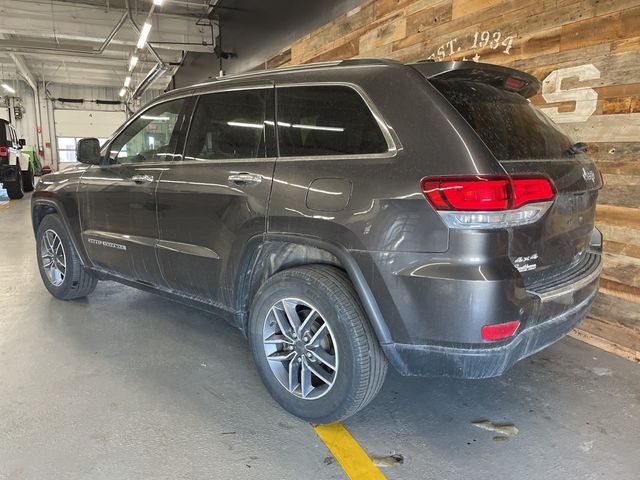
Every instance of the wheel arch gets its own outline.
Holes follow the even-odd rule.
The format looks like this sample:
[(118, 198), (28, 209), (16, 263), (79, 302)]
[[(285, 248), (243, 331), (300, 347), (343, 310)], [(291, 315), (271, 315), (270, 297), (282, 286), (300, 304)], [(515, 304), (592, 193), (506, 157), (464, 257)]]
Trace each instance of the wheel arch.
[(393, 343), (392, 337), (372, 292), (361, 270), (353, 258), (345, 248), (322, 240), (300, 235), (286, 235), (270, 234), (265, 237), (256, 238), (246, 250), (245, 257), (238, 272), (237, 283), (236, 309), (240, 314), (239, 325), (246, 334), (250, 307), (259, 288), (268, 278), (283, 270), (304, 265), (319, 264), (330, 265), (345, 271), (353, 285), (378, 340), (382, 346)]
[(78, 243), (76, 237), (72, 234), (72, 230), (69, 225), (68, 219), (63, 208), (53, 199), (45, 199), (39, 198), (33, 200), (31, 207), (32, 216), (32, 224), (34, 235), (36, 235), (39, 227), (45, 217), (52, 214), (56, 214), (60, 217), (67, 234), (80, 259), (82, 265), (89, 265), (85, 252)]

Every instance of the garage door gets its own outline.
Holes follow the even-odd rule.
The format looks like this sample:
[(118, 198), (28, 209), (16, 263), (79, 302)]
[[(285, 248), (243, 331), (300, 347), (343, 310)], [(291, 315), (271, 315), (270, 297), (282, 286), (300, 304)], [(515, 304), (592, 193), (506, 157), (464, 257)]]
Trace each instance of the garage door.
[(60, 162), (71, 162), (75, 161), (75, 145), (80, 138), (89, 137), (95, 137), (103, 141), (110, 137), (113, 132), (126, 120), (125, 112), (113, 111), (77, 110), (72, 110), (56, 109), (54, 113), (58, 152), (58, 157)]

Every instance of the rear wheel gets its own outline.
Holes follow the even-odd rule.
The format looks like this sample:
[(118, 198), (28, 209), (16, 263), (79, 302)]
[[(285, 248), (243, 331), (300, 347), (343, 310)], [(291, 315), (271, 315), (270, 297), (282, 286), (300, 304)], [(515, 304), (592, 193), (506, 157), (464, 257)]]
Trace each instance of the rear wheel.
[(283, 271), (268, 279), (256, 295), (250, 315), (249, 336), (255, 362), (264, 383), (275, 400), (290, 413), (313, 423), (332, 423), (350, 416), (366, 406), (378, 393), (386, 377), (387, 363), (350, 281), (342, 271), (330, 266), (312, 265)]
[(20, 168), (16, 166), (17, 170), (15, 173), (15, 180), (11, 181), (5, 181), (4, 184), (5, 188), (10, 199), (20, 199), (24, 197), (23, 180), (22, 172), (18, 169)]
[(97, 282), (97, 277), (83, 266), (62, 222), (58, 215), (52, 214), (46, 216), (42, 221), (37, 231), (36, 239), (37, 255), (39, 270), (44, 284), (47, 289), (54, 297), (64, 300), (70, 300), (87, 296), (95, 289)]
[(29, 162), (28, 170), (20, 173), (22, 173), (23, 192), (32, 192), (34, 189), (34, 173), (33, 168), (31, 162)]

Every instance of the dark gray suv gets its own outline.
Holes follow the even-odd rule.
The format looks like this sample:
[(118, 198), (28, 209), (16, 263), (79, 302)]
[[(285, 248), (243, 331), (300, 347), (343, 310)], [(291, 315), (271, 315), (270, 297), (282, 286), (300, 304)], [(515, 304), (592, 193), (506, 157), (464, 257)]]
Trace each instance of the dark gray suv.
[(258, 370), (269, 392), (288, 412), (315, 423), (333, 422), (352, 415), (373, 399), (383, 384), (388, 362), (401, 374), (482, 378), (500, 375), (517, 361), (560, 339), (585, 317), (598, 291), (602, 237), (593, 223), (601, 177), (582, 144), (574, 144), (526, 99), (538, 91), (540, 82), (523, 72), (472, 62), (421, 62), (409, 65), (383, 60), (349, 60), (235, 76), (175, 91), (158, 98), (130, 120), (100, 149), (95, 138), (78, 142), (78, 167), (43, 177), (32, 199), (32, 215), (40, 270), (46, 287), (56, 298), (71, 299), (89, 295), (99, 279), (111, 279), (209, 309), (225, 317), (248, 336)]

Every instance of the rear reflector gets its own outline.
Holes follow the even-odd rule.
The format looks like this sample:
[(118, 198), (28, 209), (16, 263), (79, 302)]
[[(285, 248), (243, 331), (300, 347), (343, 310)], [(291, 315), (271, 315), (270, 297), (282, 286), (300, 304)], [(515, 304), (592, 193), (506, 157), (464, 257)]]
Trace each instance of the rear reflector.
[(518, 177), (502, 176), (496, 177), (474, 176), (472, 177), (425, 177), (421, 182), (421, 187), (426, 198), (436, 210), (471, 211), (489, 211), (514, 209), (529, 203), (549, 201), (555, 197), (556, 190), (551, 180), (545, 177), (537, 176)]
[(512, 336), (520, 325), (520, 321), (512, 321), (506, 323), (485, 325), (481, 329), (481, 335), (484, 340), (489, 341), (494, 341), (504, 339)]
[(0, 146), (0, 157), (4, 158), (8, 156), (8, 148), (5, 146)]

